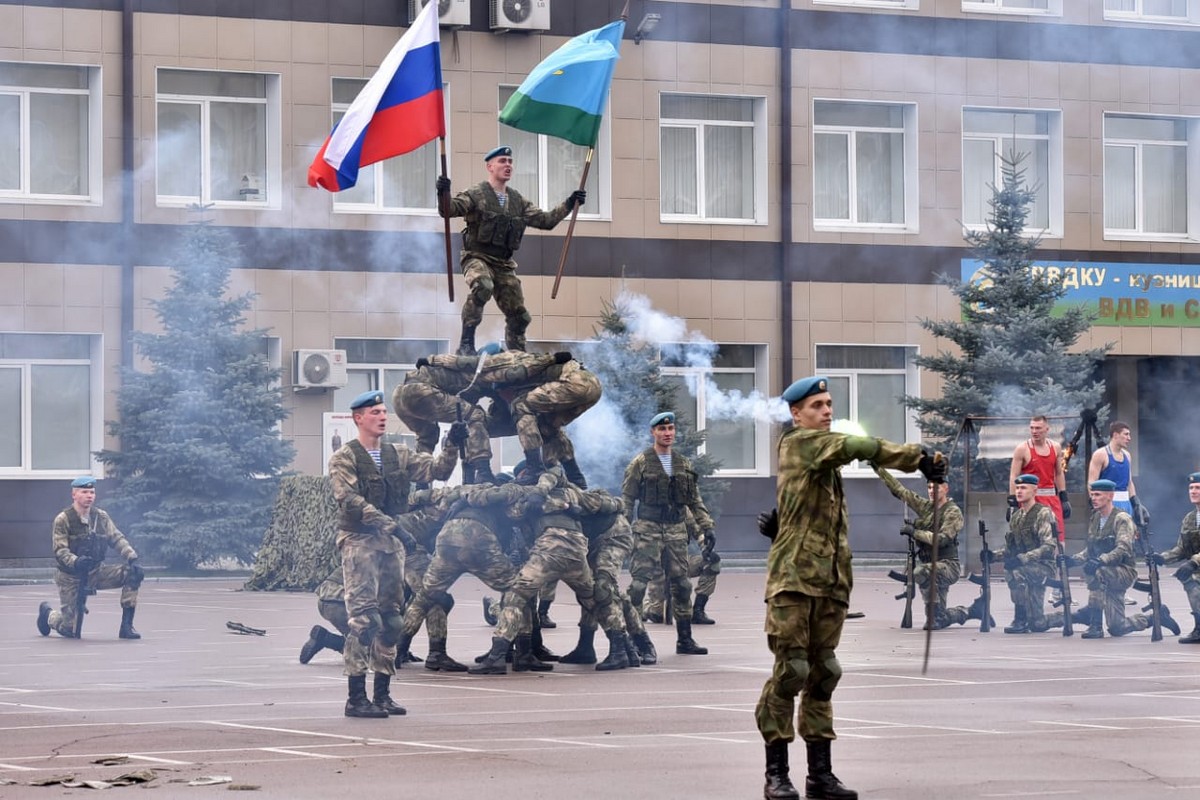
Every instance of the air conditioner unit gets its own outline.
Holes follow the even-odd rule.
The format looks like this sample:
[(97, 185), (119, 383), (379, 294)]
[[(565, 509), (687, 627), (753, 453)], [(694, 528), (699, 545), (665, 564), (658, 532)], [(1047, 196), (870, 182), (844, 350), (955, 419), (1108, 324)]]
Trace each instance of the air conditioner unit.
[(345, 350), (311, 350), (302, 349), (293, 351), (293, 389), (336, 389), (346, 387), (348, 380), (346, 354)]
[[(448, 28), (469, 27), (471, 23), (471, 17), (470, 0), (437, 0), (438, 7), (439, 26)], [(433, 0), (409, 0), (409, 16), (410, 24), (414, 21), (421, 10)]]
[(490, 0), (490, 26), (493, 31), (525, 30), (530, 31), (546, 31), (550, 29), (550, 0)]

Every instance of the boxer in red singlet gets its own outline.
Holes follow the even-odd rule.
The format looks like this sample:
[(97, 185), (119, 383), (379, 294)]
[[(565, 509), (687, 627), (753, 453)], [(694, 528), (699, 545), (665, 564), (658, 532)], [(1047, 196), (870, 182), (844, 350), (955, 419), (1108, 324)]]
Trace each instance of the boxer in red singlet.
[(1035, 474), (1039, 480), (1036, 496), (1036, 501), (1049, 507), (1055, 515), (1060, 542), (1065, 540), (1065, 519), (1070, 518), (1071, 510), (1065, 487), (1065, 477), (1058, 448), (1047, 437), (1049, 426), (1045, 416), (1037, 415), (1030, 420), (1030, 439), (1015, 448), (1010, 469), (1010, 506), (1015, 498), (1015, 479), (1022, 474)]

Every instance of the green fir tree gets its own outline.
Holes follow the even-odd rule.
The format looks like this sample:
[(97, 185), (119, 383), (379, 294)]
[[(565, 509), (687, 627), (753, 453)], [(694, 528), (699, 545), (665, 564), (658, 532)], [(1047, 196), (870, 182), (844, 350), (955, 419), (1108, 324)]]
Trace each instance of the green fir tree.
[(119, 441), (119, 449), (103, 450), (96, 455), (117, 483), (109, 502), (133, 540), (148, 558), (175, 569), (188, 569), (224, 556), (250, 564), (266, 530), (280, 475), (293, 458), (293, 446), (282, 438), (277, 426), (285, 417), (277, 371), (269, 366), (265, 353), (265, 331), (244, 329), (244, 317), (253, 295), (226, 296), (237, 246), (226, 232), (202, 222), (189, 227), (171, 269), (174, 280), (163, 298), (152, 302), (162, 333), (134, 332), (133, 342), (147, 369), (125, 368), (117, 401), (118, 419), (108, 423), (109, 433)]

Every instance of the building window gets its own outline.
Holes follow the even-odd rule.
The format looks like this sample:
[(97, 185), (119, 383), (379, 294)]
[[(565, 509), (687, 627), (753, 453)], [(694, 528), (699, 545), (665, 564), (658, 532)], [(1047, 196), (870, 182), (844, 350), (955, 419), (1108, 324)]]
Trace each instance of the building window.
[(93, 367), (98, 359), (98, 337), (79, 335), (0, 333), (0, 476), (65, 476), (91, 471), (93, 467), (91, 453), (101, 447), (102, 392), (98, 384), (100, 370)]
[(415, 446), (415, 436), (392, 412), (391, 397), (395, 388), (403, 382), (407, 372), (415, 368), (415, 362), (420, 358), (449, 351), (449, 343), (445, 340), (411, 339), (379, 339), (335, 338), (333, 348), (346, 351), (348, 384), (344, 387), (335, 389), (333, 396), (333, 408), (339, 411), (347, 409), (352, 399), (363, 392), (381, 389), (389, 409), (389, 434), (393, 434), (390, 440)]
[(919, 0), (812, 0), (814, 5), (830, 5), (851, 6), (873, 8), (887, 8), (909, 10), (915, 10), (919, 8)]
[[(559, 138), (520, 130), (503, 124), (498, 124), (498, 141), (512, 146), (514, 167), (510, 185), (529, 201), (548, 211), (563, 202), (579, 185), (589, 149)], [(609, 114), (604, 114), (585, 187), (588, 197), (586, 204), (580, 208), (578, 216), (583, 219), (611, 219), (610, 175), (606, 150), (610, 135)], [(498, 111), (503, 109), (517, 87), (499, 86)]]
[[(919, 394), (918, 373), (914, 360), (918, 348), (905, 346), (863, 345), (816, 345), (816, 372), (828, 377), (834, 402), (834, 419), (846, 419), (858, 424), (870, 435), (901, 443), (920, 442), (920, 434), (915, 418), (904, 405), (903, 396)], [(869, 465), (855, 464), (865, 470)]]
[(159, 205), (213, 204), (219, 207), (280, 207), (281, 181), (279, 129), (280, 108), (278, 75), (252, 73), (159, 69), (157, 73), (156, 115), (157, 123), (157, 194)]
[(1190, 218), (1188, 202), (1188, 182), (1195, 183), (1195, 166), (1189, 163), (1189, 148), (1197, 138), (1199, 119), (1106, 115), (1104, 119), (1104, 214), (1106, 235), (1151, 238), (1183, 238), (1197, 226)]
[(1200, 0), (1104, 0), (1104, 15), (1106, 19), (1113, 20), (1141, 21), (1148, 22), (1200, 24)]
[(814, 130), (814, 223), (817, 228), (872, 228), (910, 231), (916, 226), (916, 105), (842, 101), (818, 100), (814, 102), (813, 126)]
[(962, 10), (966, 12), (1003, 13), (1035, 15), (1062, 16), (1062, 0), (962, 0)]
[[(361, 168), (356, 186), (334, 194), (334, 211), (386, 213), (436, 212), (435, 180), (440, 173), (439, 142), (434, 140), (411, 152)], [(366, 83), (366, 79), (333, 78), (332, 97), (333, 124), (337, 125)]]
[(670, 94), (660, 96), (660, 213), (663, 222), (767, 223), (765, 99), (759, 98)]
[(1057, 112), (996, 109), (964, 108), (963, 116), (963, 224), (973, 228), (982, 228), (990, 216), (993, 187), (1003, 186), (1002, 158), (1019, 157), (1018, 169), (1023, 173), (1023, 185), (1034, 191), (1034, 201), (1030, 208), (1026, 228), (1040, 232), (1061, 230), (1061, 115)]
[(36, 201), (100, 202), (101, 142), (100, 69), (83, 66), (0, 62), (0, 142), (6, 143), (0, 150), (0, 200)]

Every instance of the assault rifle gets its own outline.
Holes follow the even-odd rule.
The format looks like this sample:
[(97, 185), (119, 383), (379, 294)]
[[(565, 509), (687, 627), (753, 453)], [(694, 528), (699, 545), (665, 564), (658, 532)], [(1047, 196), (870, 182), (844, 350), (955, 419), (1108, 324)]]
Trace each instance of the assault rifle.
[(1149, 610), (1151, 617), (1151, 640), (1155, 642), (1163, 639), (1161, 620), (1163, 615), (1160, 590), (1158, 566), (1154, 558), (1155, 553), (1151, 543), (1152, 533), (1148, 525), (1137, 524), (1138, 533), (1137, 544), (1147, 565), (1149, 581), (1148, 580), (1149, 604), (1144, 610)]
[(981, 554), (981, 583), (980, 596), (982, 600), (982, 609), (980, 629), (981, 633), (991, 632), (992, 618), (990, 613), (991, 597), (990, 570), (992, 559), (992, 553), (987, 541), (987, 530), (985, 521), (981, 519), (978, 523), (978, 530), (981, 540), (982, 549)]
[[(87, 612), (86, 604), (89, 593), (94, 593), (95, 590), (89, 587), (89, 575), (87, 571), (77, 576), (79, 582), (76, 599), (75, 610), (74, 638), (79, 639), (81, 635), (84, 617)], [(100, 552), (101, 559), (96, 558), (96, 526), (97, 514), (93, 513), (89, 516), (88, 527), (88, 536), (85, 544), (81, 549), (82, 554), (96, 562), (94, 569), (102, 559), (104, 552)]]
[(1072, 601), (1069, 580), (1069, 562), (1065, 553), (1064, 542), (1058, 537), (1057, 526), (1056, 522), (1051, 524), (1054, 529), (1054, 539), (1056, 547), (1056, 563), (1059, 577), (1063, 620), (1063, 636), (1068, 637), (1074, 635), (1072, 616)]
[(912, 606), (916, 592), (915, 575), (916, 553), (916, 546), (912, 537), (908, 537), (908, 551), (906, 559), (906, 570), (902, 573), (890, 569), (887, 576), (905, 585), (904, 590), (895, 596), (896, 600), (905, 599), (905, 606), (900, 625), (901, 628), (912, 628)]

